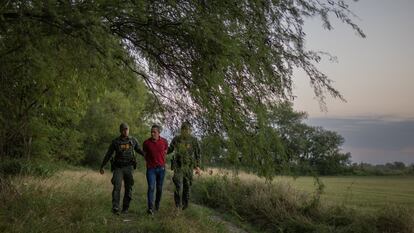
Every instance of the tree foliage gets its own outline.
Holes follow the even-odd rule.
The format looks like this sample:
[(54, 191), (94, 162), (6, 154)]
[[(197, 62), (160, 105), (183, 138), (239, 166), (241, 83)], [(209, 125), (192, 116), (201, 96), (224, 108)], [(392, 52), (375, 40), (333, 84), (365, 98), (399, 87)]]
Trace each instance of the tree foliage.
[[(151, 103), (157, 103), (156, 111), (150, 111), (174, 129), (184, 119), (192, 121), (200, 133), (218, 135), (231, 141), (229, 148), (234, 161), (242, 152), (255, 168), (263, 168), (274, 157), (272, 153), (280, 154), (279, 137), (273, 133), (268, 113), (278, 104), (292, 98), (293, 70), (299, 68), (305, 71), (317, 96), (322, 103), (327, 94), (342, 98), (329, 79), (314, 66), (321, 58), (321, 54), (305, 49), (305, 34), (302, 28), (306, 17), (320, 17), (324, 28), (332, 29), (329, 19), (332, 15), (352, 27), (360, 36), (365, 35), (352, 20), (353, 14), (344, 0), (296, 0), (206, 1), (84, 1), (34, 0), (30, 1), (3, 1), (0, 6), (0, 55), (2, 84), (1, 107), (10, 111), (2, 114), (1, 119), (7, 126), (1, 132), (2, 144), (9, 138), (16, 139), (22, 145), (30, 144), (29, 120), (33, 115), (48, 123), (51, 115), (57, 127), (64, 125), (69, 128), (77, 124), (88, 109), (88, 105), (106, 89), (130, 93), (128, 84), (139, 76), (152, 94)], [(1, 149), (9, 153), (10, 148), (4, 143)], [(270, 139), (276, 142), (273, 148), (268, 147)], [(17, 148), (31, 148), (26, 145)], [(251, 146), (253, 137), (256, 143)]]
[[(35, 157), (45, 157), (77, 163), (83, 161), (85, 156), (84, 145), (85, 138), (92, 137), (104, 133), (95, 130), (95, 135), (90, 135), (84, 119), (92, 116), (86, 116), (99, 100), (108, 96), (108, 92), (120, 91), (118, 103), (118, 118), (108, 119), (103, 116), (93, 116), (101, 119), (96, 123), (116, 124), (128, 120), (132, 126), (145, 125), (138, 120), (143, 117), (141, 113), (147, 97), (147, 91), (134, 72), (113, 57), (129, 57), (121, 45), (120, 39), (110, 35), (104, 30), (91, 24), (87, 27), (81, 24), (94, 19), (93, 15), (86, 18), (76, 10), (72, 11), (69, 5), (51, 1), (9, 1), (2, 4), (0, 22), (0, 73), (1, 81), (0, 106), (2, 110), (0, 118), (2, 126), (0, 130), (1, 155), (5, 156), (30, 158)], [(88, 127), (95, 127), (95, 121), (89, 121)], [(117, 135), (117, 129), (109, 135)]]
[[(217, 135), (210, 135), (204, 138), (202, 142), (202, 146), (205, 157), (206, 163), (217, 165), (221, 164), (226, 165), (235, 164), (247, 170), (254, 171), (260, 175), (269, 177), (279, 174), (287, 174), (308, 175), (312, 174), (329, 175), (342, 174), (349, 171), (350, 165), (350, 154), (342, 152), (341, 147), (344, 142), (344, 138), (335, 132), (326, 130), (321, 127), (308, 126), (305, 122), (306, 118), (306, 114), (302, 112), (295, 112), (290, 102), (283, 102), (276, 106), (271, 112), (267, 118), (271, 123), (271, 127), (261, 127), (265, 132), (256, 131), (249, 141), (241, 141), (233, 142), (229, 139), (222, 138)], [(238, 146), (236, 151), (243, 151), (235, 154), (239, 157), (236, 157), (232, 154), (232, 145)], [(260, 169), (256, 168), (260, 165)]]
[(350, 165), (350, 153), (343, 153), (342, 146), (344, 142), (344, 138), (336, 132), (324, 129), (318, 126), (309, 126), (304, 121), (307, 117), (305, 113), (294, 111), (291, 103), (285, 102), (274, 108), (269, 118), (280, 134), (286, 153), (286, 157), (289, 162), (290, 172), (298, 174), (310, 174), (314, 173), (324, 175), (331, 175), (344, 173)]
[[(134, 102), (135, 99), (128, 98), (126, 95), (118, 91), (104, 93), (106, 94), (101, 98), (93, 102), (89, 107), (85, 116), (80, 123), (80, 127), (85, 135), (86, 135), (83, 146), (85, 153), (85, 158), (84, 163), (92, 165), (100, 165), (102, 161), (102, 157), (105, 153), (111, 141), (118, 135), (119, 129), (119, 122), (128, 122), (132, 134), (140, 136), (146, 135), (149, 130), (144, 128), (142, 124), (144, 101)], [(135, 93), (146, 93), (139, 89), (134, 89)], [(139, 142), (143, 142), (143, 138), (138, 136)]]
[(220, 132), (224, 129), (234, 128), (248, 130), (254, 128), (262, 111), (269, 108), (281, 100), (291, 98), (293, 77), (292, 72), (295, 67), (303, 69), (308, 75), (318, 97), (323, 101), (325, 92), (341, 98), (340, 93), (333, 88), (329, 79), (315, 68), (314, 63), (321, 59), (320, 54), (306, 50), (304, 46), (305, 34), (302, 27), (305, 18), (321, 16), (324, 27), (332, 29), (327, 16), (334, 14), (342, 21), (351, 25), (363, 37), (362, 31), (350, 20), (348, 6), (342, 1), (307, 1), (279, 0), (277, 1), (173, 1), (167, 2), (161, 1), (143, 2), (139, 5), (130, 2), (119, 5), (105, 5), (105, 11), (109, 9), (111, 13), (104, 16), (109, 23), (111, 32), (122, 38), (139, 65), (135, 68), (142, 74), (149, 87), (158, 98), (165, 111), (168, 122), (173, 125), (183, 118), (193, 120), (201, 128), (209, 131)]

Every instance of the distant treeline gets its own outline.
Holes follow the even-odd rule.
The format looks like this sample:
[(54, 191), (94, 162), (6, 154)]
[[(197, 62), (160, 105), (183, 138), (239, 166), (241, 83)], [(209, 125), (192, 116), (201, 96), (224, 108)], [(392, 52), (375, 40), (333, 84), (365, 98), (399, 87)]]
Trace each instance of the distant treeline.
[[(202, 145), (203, 159), (205, 163), (214, 166), (236, 167), (251, 172), (258, 173), (259, 176), (287, 174), (302, 175), (330, 175), (349, 174), (351, 165), (351, 154), (348, 152), (344, 152), (340, 149), (344, 142), (344, 138), (336, 132), (319, 127), (311, 126), (303, 123), (307, 116), (305, 112), (298, 112), (294, 111), (291, 103), (282, 103), (277, 107), (272, 109), (269, 117), (272, 127), (262, 128), (256, 129), (258, 135), (254, 135), (247, 141), (237, 141), (229, 144), (230, 139), (221, 137), (214, 134), (206, 135), (202, 140)], [(260, 169), (248, 162), (253, 158), (261, 158), (268, 158), (260, 161)], [(265, 137), (258, 136), (260, 131), (265, 131)], [(241, 148), (244, 153), (240, 153)], [(232, 147), (236, 144), (237, 148)]]
[[(392, 163), (380, 164), (375, 165), (367, 163), (354, 163), (346, 165), (340, 166), (340, 169), (334, 170), (332, 169), (328, 174), (320, 172), (317, 168), (313, 168), (308, 165), (296, 165), (292, 164), (289, 168), (280, 173), (280, 175), (325, 175), (336, 176), (341, 175), (349, 176), (347, 175), (364, 176), (387, 176), (410, 175), (414, 175), (414, 164), (407, 165), (402, 162), (397, 161)], [(224, 163), (218, 163), (214, 161), (207, 162), (207, 166), (227, 168), (233, 168), (233, 165)], [(240, 167), (240, 170), (249, 171), (253, 170), (248, 167)]]
[(378, 176), (385, 175), (414, 175), (414, 164), (406, 165), (402, 162), (399, 162), (395, 161), (397, 162), (375, 165), (374, 165), (367, 163), (354, 163), (347, 168), (348, 172), (344, 174), (361, 175), (380, 175)]

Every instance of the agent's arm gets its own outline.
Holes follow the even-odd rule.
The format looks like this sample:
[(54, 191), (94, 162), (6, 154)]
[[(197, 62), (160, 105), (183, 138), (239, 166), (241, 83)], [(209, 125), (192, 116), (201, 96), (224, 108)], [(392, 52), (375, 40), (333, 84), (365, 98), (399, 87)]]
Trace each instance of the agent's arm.
[(112, 142), (107, 151), (105, 155), (102, 163), (100, 169), (100, 173), (103, 174), (104, 174), (104, 169), (103, 169), (106, 164), (111, 158), (115, 150), (115, 144), (116, 143)]
[(195, 171), (197, 175), (198, 173), (198, 176), (201, 172), (200, 165), (201, 167), (201, 153), (200, 153), (201, 151), (199, 143), (197, 139), (194, 139), (194, 148), (195, 164)]
[(143, 156), (145, 155), (144, 151), (142, 150), (137, 140), (135, 138), (134, 141), (135, 139), (134, 148), (135, 151)]
[(167, 154), (169, 154), (173, 152), (175, 150), (176, 138), (173, 138), (173, 139), (169, 147), (168, 146)]

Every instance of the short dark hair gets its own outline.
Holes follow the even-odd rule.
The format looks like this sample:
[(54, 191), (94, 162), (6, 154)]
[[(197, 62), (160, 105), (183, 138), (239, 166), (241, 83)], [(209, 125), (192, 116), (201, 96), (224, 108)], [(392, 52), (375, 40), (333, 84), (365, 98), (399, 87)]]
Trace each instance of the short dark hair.
[(151, 128), (152, 129), (156, 128), (158, 131), (159, 132), (161, 132), (162, 129), (161, 126), (157, 125), (158, 124), (153, 124)]
[(184, 121), (181, 126), (181, 129), (191, 129), (191, 127), (192, 127), (190, 122), (188, 121)]

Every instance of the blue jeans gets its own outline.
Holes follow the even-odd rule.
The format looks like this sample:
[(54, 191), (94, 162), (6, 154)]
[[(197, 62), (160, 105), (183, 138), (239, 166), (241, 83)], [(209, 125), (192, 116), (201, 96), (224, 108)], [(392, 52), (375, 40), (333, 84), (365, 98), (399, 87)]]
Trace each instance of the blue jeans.
[(156, 187), (155, 209), (158, 210), (162, 194), (162, 190), (165, 173), (165, 167), (157, 167), (155, 168), (147, 168), (146, 176), (147, 180), (148, 188), (147, 195), (148, 209), (153, 209), (154, 199), (154, 192)]

